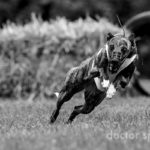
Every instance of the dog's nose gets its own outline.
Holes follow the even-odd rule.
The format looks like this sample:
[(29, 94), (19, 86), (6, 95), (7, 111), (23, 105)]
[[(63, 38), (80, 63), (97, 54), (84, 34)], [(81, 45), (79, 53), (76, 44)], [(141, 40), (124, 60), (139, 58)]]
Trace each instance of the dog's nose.
[(114, 51), (113, 54), (113, 60), (120, 60), (121, 58), (121, 52), (118, 52)]

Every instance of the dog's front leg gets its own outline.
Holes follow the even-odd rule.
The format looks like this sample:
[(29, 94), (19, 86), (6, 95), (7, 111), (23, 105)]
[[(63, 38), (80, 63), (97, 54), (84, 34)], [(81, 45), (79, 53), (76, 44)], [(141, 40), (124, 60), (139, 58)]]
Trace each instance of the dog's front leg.
[(123, 89), (121, 90), (125, 89), (128, 84), (130, 80), (129, 78), (125, 78), (124, 76), (121, 76), (120, 79), (119, 79), (114, 83), (115, 87), (117, 90), (120, 90)]

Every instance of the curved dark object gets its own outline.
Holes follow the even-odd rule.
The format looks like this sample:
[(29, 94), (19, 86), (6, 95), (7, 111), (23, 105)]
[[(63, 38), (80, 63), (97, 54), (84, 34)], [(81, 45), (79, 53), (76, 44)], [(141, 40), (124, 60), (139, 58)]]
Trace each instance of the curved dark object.
[(135, 81), (133, 83), (133, 88), (137, 89), (135, 90), (137, 91), (142, 95), (148, 97), (150, 97), (150, 93), (147, 92), (141, 85), (139, 81), (139, 79), (135, 79)]
[[(138, 44), (139, 48), (140, 46), (140, 44), (146, 44), (148, 43), (144, 43), (145, 40), (149, 41), (150, 37), (150, 11), (147, 11), (136, 15), (127, 21), (124, 26), (125, 28), (134, 33), (135, 33), (136, 36), (141, 38), (142, 39)], [(146, 96), (150, 96), (150, 92), (149, 94), (145, 89), (140, 83), (140, 79), (138, 76), (133, 78), (136, 78), (133, 81), (133, 85), (132, 85), (135, 90), (136, 88), (136, 92), (137, 90), (141, 95)], [(146, 65), (143, 70), (149, 68), (148, 64), (146, 62)], [(139, 55), (143, 54), (142, 53), (142, 49), (143, 48), (139, 49)], [(147, 73), (146, 76), (146, 77), (150, 78), (150, 76), (149, 72), (145, 72)], [(149, 46), (149, 51), (148, 53), (150, 54), (150, 48)], [(144, 75), (145, 77), (145, 74), (143, 74)], [(146, 45), (148, 46), (150, 45)], [(143, 66), (141, 67), (143, 68)]]
[(146, 12), (141, 13), (135, 16), (130, 19), (125, 23), (124, 27), (130, 30), (130, 31), (134, 31), (133, 32), (137, 30), (141, 27), (146, 24), (150, 24), (150, 11), (146, 11)]
[[(141, 13), (135, 16), (130, 19), (125, 23), (124, 27), (132, 32), (136, 35), (137, 39), (137, 46), (139, 51), (138, 52), (140, 56), (140, 60), (138, 65), (138, 69), (142, 74), (142, 76), (150, 79), (150, 68), (149, 70), (150, 62), (149, 60), (150, 56), (150, 24), (150, 11), (146, 11), (146, 12)], [(143, 66), (144, 64), (144, 68)]]

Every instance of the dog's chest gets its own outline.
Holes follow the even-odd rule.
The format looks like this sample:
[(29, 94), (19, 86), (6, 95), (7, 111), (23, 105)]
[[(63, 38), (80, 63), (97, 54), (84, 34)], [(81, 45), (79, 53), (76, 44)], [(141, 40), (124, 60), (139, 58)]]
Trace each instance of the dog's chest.
[(97, 87), (97, 89), (101, 90), (102, 91), (107, 91), (107, 90), (111, 84), (114, 84), (114, 82), (116, 79), (117, 78), (119, 79), (117, 76), (135, 60), (136, 56), (137, 55), (134, 55), (130, 58), (126, 59), (122, 65), (120, 67), (116, 73), (112, 74), (108, 71), (108, 68), (107, 71), (103, 71), (105, 70), (103, 68), (99, 69), (100, 73), (100, 77), (98, 77), (94, 78), (94, 81)]

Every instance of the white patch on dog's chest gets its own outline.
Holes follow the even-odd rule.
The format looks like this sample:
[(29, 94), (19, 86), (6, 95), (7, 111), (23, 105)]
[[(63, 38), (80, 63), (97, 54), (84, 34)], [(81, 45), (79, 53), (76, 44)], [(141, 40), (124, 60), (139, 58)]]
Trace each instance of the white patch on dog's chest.
[(114, 86), (113, 82), (118, 74), (127, 67), (134, 61), (137, 56), (138, 55), (133, 55), (132, 57), (126, 60), (125, 61), (121, 66), (116, 74), (109, 74), (108, 72), (109, 80), (104, 79), (104, 77), (102, 74), (101, 77), (98, 77), (94, 78), (95, 83), (97, 87), (97, 89), (99, 89), (101, 91), (105, 91), (107, 93), (106, 97), (108, 98), (112, 98), (112, 97), (116, 92), (116, 90)]
[(112, 98), (113, 95), (115, 95), (116, 90), (113, 84), (109, 82), (111, 81), (107, 80), (104, 79), (102, 83), (102, 85), (105, 89), (106, 87), (106, 97), (108, 98)]
[(97, 87), (100, 91), (105, 91), (106, 93), (106, 97), (109, 98), (113, 98), (111, 97), (115, 94), (116, 90), (113, 84), (109, 82), (111, 81), (107, 80), (96, 77), (97, 78), (94, 78), (95, 83)]

